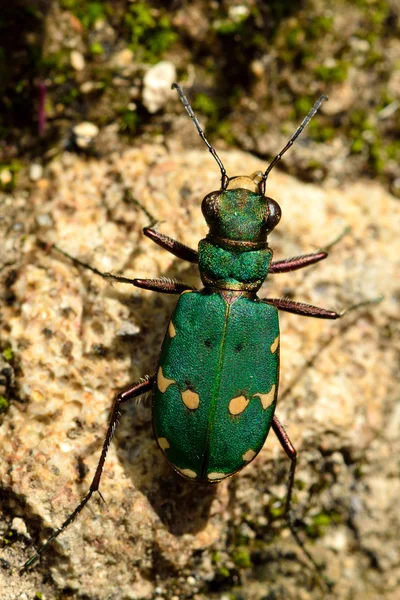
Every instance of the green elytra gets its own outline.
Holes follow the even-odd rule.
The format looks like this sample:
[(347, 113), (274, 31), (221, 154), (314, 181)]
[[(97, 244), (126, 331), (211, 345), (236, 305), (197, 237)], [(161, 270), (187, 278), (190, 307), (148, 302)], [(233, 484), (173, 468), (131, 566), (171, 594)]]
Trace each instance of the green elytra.
[(148, 290), (171, 294), (181, 294), (166, 333), (156, 374), (145, 377), (118, 393), (114, 400), (107, 432), (95, 473), (87, 493), (64, 522), (23, 566), (22, 570), (29, 568), (79, 514), (99, 487), (105, 461), (117, 422), (121, 404), (134, 399), (147, 392), (153, 391), (153, 428), (158, 444), (175, 470), (193, 481), (217, 482), (233, 474), (251, 461), (261, 449), (271, 426), (291, 462), (285, 508), (292, 533), (314, 567), (319, 568), (299, 537), (290, 517), (290, 511), (297, 453), (275, 414), (279, 374), (279, 330), (277, 309), (311, 317), (335, 319), (345, 314), (285, 299), (259, 299), (256, 294), (268, 274), (286, 272), (306, 267), (327, 257), (327, 252), (323, 251), (273, 262), (267, 236), (279, 222), (281, 214), (279, 205), (265, 194), (266, 181), (271, 170), (296, 140), (326, 98), (321, 96), (289, 141), (264, 172), (252, 175), (229, 178), (219, 156), (207, 140), (181, 88), (174, 84), (181, 100), (201, 137), (219, 166), (221, 173), (221, 188), (203, 198), (202, 210), (209, 227), (209, 234), (199, 243), (198, 252), (157, 231), (152, 225), (144, 228), (144, 234), (159, 245), (181, 259), (198, 264), (204, 288), (199, 291), (182, 282), (163, 279), (133, 279), (102, 272), (53, 245), (53, 249), (67, 257), (77, 266), (85, 268), (102, 277)]
[(183, 292), (172, 316), (162, 347), (153, 394), (153, 428), (158, 444), (175, 470), (185, 477), (198, 481), (217, 482), (235, 473), (255, 458), (262, 447), (270, 429), (277, 398), (279, 371), (279, 329), (277, 309), (259, 299), (256, 293), (267, 275), (272, 253), (267, 244), (267, 235), (279, 218), (276, 203), (257, 191), (263, 174), (256, 173), (251, 177), (237, 177), (230, 181), (227, 190), (210, 194), (204, 199), (202, 208), (210, 229), (208, 236), (199, 242), (198, 255), (199, 272), (205, 288), (201, 291)]

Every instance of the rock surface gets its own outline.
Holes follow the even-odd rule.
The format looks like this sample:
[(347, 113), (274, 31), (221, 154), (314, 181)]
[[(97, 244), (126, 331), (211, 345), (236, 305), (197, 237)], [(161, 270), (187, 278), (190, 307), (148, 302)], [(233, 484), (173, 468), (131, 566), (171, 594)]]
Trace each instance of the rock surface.
[[(196, 268), (163, 251), (140, 233), (149, 220), (145, 210), (159, 220), (161, 230), (194, 248), (206, 229), (199, 206), (204, 195), (219, 186), (219, 171), (207, 151), (168, 152), (163, 146), (146, 146), (96, 160), (65, 154), (53, 161), (29, 193), (2, 198), (6, 242), (1, 249), (3, 298), (1, 325), (2, 349), (11, 348), (16, 377), (15, 397), (0, 427), (1, 532), (7, 542), (1, 551), (0, 586), (3, 600), (42, 595), (43, 599), (68, 597), (98, 600), (244, 598), (248, 600), (271, 598), (397, 599), (400, 582), (399, 441), (400, 414), (396, 381), (399, 353), (399, 285), (398, 276), (400, 213), (398, 202), (379, 187), (367, 181), (338, 190), (303, 184), (274, 169), (266, 192), (281, 204), (283, 218), (270, 240), (276, 259), (306, 253), (328, 244), (350, 226), (352, 230), (333, 248), (327, 261), (302, 271), (271, 276), (259, 295), (267, 297), (287, 296), (336, 310), (384, 294), (382, 303), (357, 309), (334, 323), (282, 313), (281, 390), (277, 413), (299, 453), (295, 510), (302, 523), (307, 546), (333, 584), (331, 595), (325, 590), (280, 518), (289, 463), (272, 433), (259, 457), (237, 476), (217, 486), (198, 487), (177, 477), (158, 450), (152, 436), (150, 403), (145, 401), (124, 408), (100, 486), (106, 505), (96, 497), (32, 570), (20, 576), (17, 569), (71, 512), (88, 488), (97, 463), (115, 390), (154, 370), (164, 331), (176, 299), (105, 281), (51, 250), (52, 243), (100, 270), (136, 277), (168, 276), (199, 284)], [(252, 156), (234, 151), (221, 155), (229, 175), (248, 174), (266, 166)]]

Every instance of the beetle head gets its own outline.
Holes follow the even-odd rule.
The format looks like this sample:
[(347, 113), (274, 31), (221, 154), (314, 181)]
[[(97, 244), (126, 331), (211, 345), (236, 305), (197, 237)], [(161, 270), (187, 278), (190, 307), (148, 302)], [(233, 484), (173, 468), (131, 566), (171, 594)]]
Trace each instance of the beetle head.
[(226, 189), (212, 192), (203, 199), (202, 206), (202, 211), (210, 230), (210, 234), (214, 237), (240, 241), (253, 242), (257, 243), (266, 241), (267, 236), (279, 222), (281, 217), (281, 210), (277, 202), (263, 194), (263, 175), (260, 171), (248, 176), (239, 176), (230, 178)]

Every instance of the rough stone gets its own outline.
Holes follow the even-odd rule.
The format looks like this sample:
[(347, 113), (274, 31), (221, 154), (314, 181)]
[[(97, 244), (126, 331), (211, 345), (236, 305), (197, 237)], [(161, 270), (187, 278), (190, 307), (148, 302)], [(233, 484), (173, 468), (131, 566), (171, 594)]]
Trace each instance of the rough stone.
[(171, 86), (174, 81), (176, 81), (176, 70), (174, 64), (168, 61), (161, 61), (149, 69), (145, 75), (143, 81), (143, 103), (144, 105), (150, 113), (154, 113), (161, 109), (167, 101), (173, 94), (171, 90)]
[[(353, 228), (331, 251), (328, 260), (305, 270), (270, 277), (259, 295), (263, 297), (288, 297), (338, 310), (384, 294), (383, 302), (356, 309), (334, 323), (282, 313), (281, 390), (277, 413), (299, 454), (294, 510), (307, 527), (301, 531), (308, 547), (335, 586), (329, 596), (279, 517), (271, 518), (271, 511), (281, 508), (289, 463), (272, 432), (259, 456), (236, 477), (215, 486), (198, 487), (180, 478), (171, 470), (153, 440), (149, 402), (125, 406), (105, 467), (100, 489), (107, 503), (95, 498), (32, 569), (20, 577), (16, 568), (0, 570), (2, 600), (40, 593), (55, 599), (68, 587), (77, 599), (153, 598), (161, 586), (166, 597), (208, 599), (221, 597), (222, 590), (234, 586), (248, 600), (275, 597), (291, 599), (353, 598), (394, 600), (400, 581), (398, 434), (399, 283), (398, 278), (400, 211), (398, 202), (371, 181), (332, 190), (301, 183), (275, 169), (268, 180), (267, 194), (279, 201), (284, 216), (269, 240), (277, 259), (311, 252), (332, 242), (347, 226)], [(207, 231), (199, 208), (204, 194), (219, 187), (219, 170), (206, 150), (168, 153), (164, 146), (144, 146), (95, 160), (65, 153), (48, 165), (49, 188), (33, 188), (29, 196), (4, 197), (2, 213), (10, 216), (2, 249), (4, 286), (14, 296), (1, 306), (1, 343), (12, 348), (17, 378), (16, 396), (0, 427), (0, 465), (2, 529), (5, 533), (15, 517), (23, 518), (33, 542), (29, 547), (24, 536), (0, 549), (2, 559), (15, 567), (22, 564), (74, 508), (88, 489), (103, 442), (114, 392), (155, 370), (160, 344), (176, 299), (108, 281), (72, 264), (50, 247), (52, 243), (100, 270), (122, 273), (127, 277), (171, 277), (199, 285), (196, 267), (181, 261), (153, 244), (140, 233), (149, 220), (138, 202), (160, 222), (161, 231), (193, 247)], [(220, 154), (229, 175), (249, 174), (266, 166), (252, 156), (234, 151)], [(236, 550), (244, 543), (253, 566), (245, 569), (235, 562)], [(51, 213), (53, 228), (41, 227), (36, 215)], [(244, 541), (239, 535), (244, 523), (255, 534)], [(120, 335), (127, 322), (136, 333), (134, 338)], [(14, 220), (25, 224), (22, 230), (11, 227)], [(314, 530), (315, 540), (305, 536)]]

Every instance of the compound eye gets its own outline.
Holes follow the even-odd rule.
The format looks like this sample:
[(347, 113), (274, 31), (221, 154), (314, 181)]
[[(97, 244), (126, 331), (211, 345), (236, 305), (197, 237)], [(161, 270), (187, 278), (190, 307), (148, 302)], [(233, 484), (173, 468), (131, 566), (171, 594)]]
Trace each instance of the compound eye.
[(212, 221), (216, 217), (217, 213), (217, 202), (221, 192), (220, 191), (212, 192), (205, 197), (202, 202), (202, 212), (207, 222)]
[(267, 233), (270, 233), (276, 226), (279, 222), (281, 218), (281, 210), (279, 204), (273, 199), (269, 197), (266, 197), (268, 204), (268, 215), (266, 219), (266, 227)]

